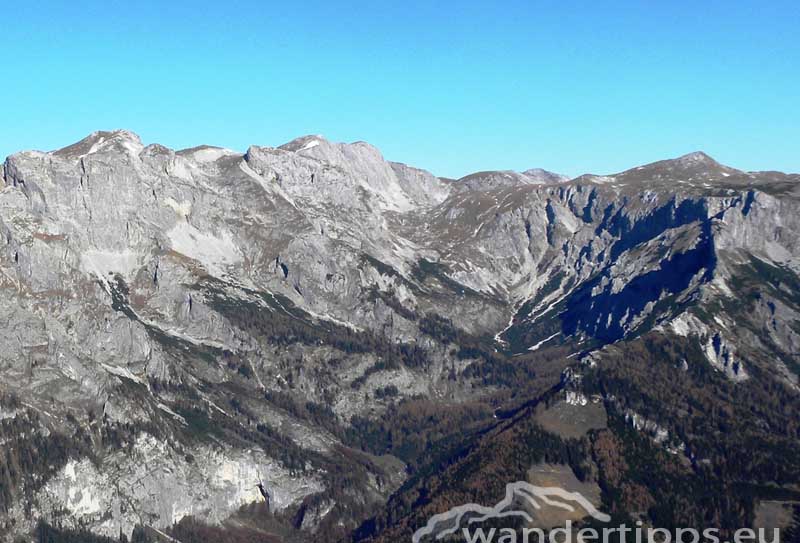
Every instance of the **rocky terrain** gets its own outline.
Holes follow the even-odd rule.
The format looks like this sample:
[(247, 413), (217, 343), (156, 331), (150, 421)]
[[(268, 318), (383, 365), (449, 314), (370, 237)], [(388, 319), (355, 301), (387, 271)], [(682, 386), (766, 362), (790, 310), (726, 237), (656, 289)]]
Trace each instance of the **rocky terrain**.
[(0, 541), (24, 540), (41, 524), (114, 538), (132, 535), (187, 543), (192, 533), (247, 534), (265, 541), (405, 540), (428, 516), (467, 500), (497, 503), (508, 484), (542, 461), (569, 467), (580, 480), (599, 486), (605, 511), (666, 524), (712, 518), (723, 525), (752, 524), (763, 502), (800, 503), (800, 175), (734, 170), (699, 152), (606, 176), (584, 175), (572, 180), (543, 170), (482, 172), (453, 181), (386, 159), (368, 143), (338, 144), (310, 135), (276, 148), (253, 146), (244, 154), (211, 146), (175, 151), (157, 144), (145, 145), (130, 131), (97, 132), (57, 152), (21, 151), (5, 160), (0, 188), (0, 321), (3, 330), (0, 371)]

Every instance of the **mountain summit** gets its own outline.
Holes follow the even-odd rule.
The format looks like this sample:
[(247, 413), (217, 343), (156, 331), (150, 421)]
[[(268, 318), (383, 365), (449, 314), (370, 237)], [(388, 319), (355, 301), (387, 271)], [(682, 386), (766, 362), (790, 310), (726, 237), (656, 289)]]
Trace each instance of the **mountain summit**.
[(746, 175), (744, 172), (722, 165), (706, 154), (698, 151), (673, 159), (663, 160), (628, 170), (614, 176), (619, 180), (624, 182), (651, 183), (665, 181), (672, 181), (693, 184), (711, 181), (722, 181), (729, 177), (739, 178)]

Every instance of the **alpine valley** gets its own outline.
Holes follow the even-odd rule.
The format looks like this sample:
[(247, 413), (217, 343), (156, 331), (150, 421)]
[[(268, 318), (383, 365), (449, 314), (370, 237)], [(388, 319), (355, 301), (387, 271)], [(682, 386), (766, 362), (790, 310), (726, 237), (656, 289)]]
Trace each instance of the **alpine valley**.
[(496, 504), (512, 481), (575, 487), (614, 518), (656, 526), (782, 526), (786, 541), (800, 533), (800, 174), (737, 171), (699, 152), (606, 176), (584, 175), (574, 179), (542, 170), (478, 172), (456, 181), (390, 161), (368, 143), (339, 144), (308, 135), (276, 148), (251, 146), (245, 154), (210, 146), (174, 151), (122, 130), (96, 133), (56, 152), (18, 152), (4, 161), (0, 187), (0, 541), (279, 542), (407, 541), (432, 516), (464, 503)]

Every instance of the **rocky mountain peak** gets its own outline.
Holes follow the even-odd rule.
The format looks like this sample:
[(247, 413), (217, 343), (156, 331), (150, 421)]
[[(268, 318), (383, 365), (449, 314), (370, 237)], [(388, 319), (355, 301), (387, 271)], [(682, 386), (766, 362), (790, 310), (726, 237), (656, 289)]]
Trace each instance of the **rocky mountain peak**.
[(309, 150), (320, 145), (330, 145), (330, 143), (327, 139), (320, 135), (306, 135), (294, 139), (278, 147), (279, 149), (294, 152)]
[(707, 154), (701, 151), (696, 151), (684, 155), (674, 160), (680, 164), (691, 165), (699, 165), (701, 164), (713, 166), (719, 166), (719, 163)]
[(640, 166), (609, 177), (614, 181), (629, 184), (652, 184), (661, 182), (694, 184), (698, 186), (704, 186), (709, 183), (723, 181), (730, 177), (740, 177), (744, 172), (721, 164), (702, 151), (696, 151), (676, 158), (663, 160)]
[(704, 175), (718, 175), (725, 172), (731, 173), (739, 171), (720, 163), (702, 151), (696, 151), (673, 159), (669, 159), (660, 161), (640, 167), (641, 169), (659, 171), (669, 171), (679, 173), (690, 173)]
[(231, 149), (206, 144), (197, 146), (176, 151), (175, 154), (182, 156), (192, 157), (200, 161), (205, 161), (209, 160), (209, 157), (213, 155), (239, 155), (241, 154)]
[(540, 180), (547, 183), (555, 183), (564, 182), (569, 180), (568, 176), (550, 171), (540, 168), (533, 168), (524, 171), (522, 173), (530, 178)]
[(458, 190), (479, 191), (484, 191), (502, 188), (529, 185), (539, 185), (566, 182), (569, 177), (539, 168), (534, 168), (521, 172), (506, 170), (484, 171), (472, 173), (457, 180), (454, 185)]
[(66, 158), (81, 158), (87, 155), (112, 152), (122, 152), (128, 154), (138, 155), (144, 147), (140, 137), (133, 132), (122, 129), (108, 131), (96, 131), (79, 141), (66, 147), (60, 149), (53, 152), (54, 155)]
[(402, 212), (442, 201), (449, 193), (449, 187), (430, 173), (386, 161), (379, 149), (368, 143), (361, 141), (350, 143), (334, 143), (318, 135), (309, 135), (298, 138), (276, 148), (252, 146), (245, 155), (247, 165), (262, 177), (275, 183), (292, 196), (304, 200), (353, 209), (360, 208), (370, 213), (379, 210)]

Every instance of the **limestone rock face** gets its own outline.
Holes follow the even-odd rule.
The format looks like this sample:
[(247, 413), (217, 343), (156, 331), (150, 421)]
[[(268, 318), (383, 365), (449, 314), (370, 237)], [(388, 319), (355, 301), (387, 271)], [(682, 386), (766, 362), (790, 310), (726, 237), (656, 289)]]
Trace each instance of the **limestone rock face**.
[[(586, 355), (613, 342), (651, 331), (695, 340), (712, 367), (738, 382), (752, 377), (751, 366), (778, 372), (787, 385), (797, 388), (800, 306), (800, 175), (738, 172), (699, 152), (608, 176), (585, 175), (573, 180), (546, 171), (482, 172), (454, 182), (385, 158), (367, 143), (340, 144), (309, 135), (276, 148), (252, 146), (243, 154), (209, 145), (177, 152), (157, 144), (145, 146), (134, 133), (98, 132), (57, 152), (20, 152), (5, 160), (0, 195), (0, 425), (19, 450), (51, 444), (34, 477), (7, 477), (0, 512), (0, 534), (25, 533), (39, 517), (88, 527), (113, 537), (141, 523), (162, 530), (190, 514), (219, 524), (243, 506), (259, 502), (258, 481), (269, 487), (275, 512), (307, 511), (296, 523), (301, 532), (315, 533), (326, 520), (353, 529), (362, 521), (349, 511), (381, 505), (405, 477), (401, 460), (351, 450), (344, 431), (355, 417), (378, 419), (392, 403), (412, 397), (464, 402), (492, 391), (478, 386), (465, 345), (511, 357), (563, 345)], [(736, 310), (741, 285), (770, 278), (753, 312)], [(343, 494), (337, 473), (346, 464), (361, 486)], [(431, 331), (434, 319), (447, 323), (447, 333)]]

